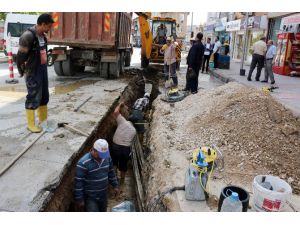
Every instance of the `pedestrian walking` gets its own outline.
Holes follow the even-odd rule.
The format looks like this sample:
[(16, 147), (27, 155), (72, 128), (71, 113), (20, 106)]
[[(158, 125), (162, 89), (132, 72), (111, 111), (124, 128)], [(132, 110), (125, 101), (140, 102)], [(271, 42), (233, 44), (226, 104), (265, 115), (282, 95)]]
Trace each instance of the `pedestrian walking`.
[(145, 131), (144, 124), (144, 113), (148, 110), (150, 95), (150, 93), (145, 93), (143, 97), (136, 100), (132, 108), (132, 114), (131, 114), (129, 119), (132, 121), (134, 121), (134, 125), (138, 134), (140, 141), (140, 143), (143, 143), (143, 135)]
[[(186, 62), (188, 66), (189, 57), (192, 47), (195, 42), (195, 38), (194, 37), (190, 39), (190, 47), (187, 58), (186, 57)], [(186, 84), (184, 89), (181, 90), (183, 91), (190, 91), (189, 82), (188, 72), (187, 70), (186, 77)]]
[(273, 75), (272, 67), (274, 64), (274, 62), (276, 54), (276, 46), (274, 45), (272, 40), (269, 40), (267, 44), (267, 49), (265, 65), (265, 79), (262, 81), (260, 82), (268, 82), (268, 79), (270, 76), (271, 84), (275, 84), (274, 73)]
[[(171, 36), (167, 38), (167, 43), (164, 45), (163, 46), (160, 51), (161, 54), (164, 54), (164, 74), (169, 76), (172, 78), (174, 87), (175, 86), (176, 88), (178, 84), (178, 81), (176, 71), (176, 48), (178, 44), (176, 42), (172, 42)], [(170, 76), (169, 74), (170, 72)]]
[(211, 38), (209, 38), (208, 37), (207, 42), (204, 46), (205, 46), (204, 56), (203, 58), (202, 73), (204, 73), (204, 69), (206, 69), (206, 73), (208, 73), (208, 70), (210, 57), (213, 51), (213, 46), (211, 42)]
[(188, 75), (188, 83), (187, 85), (190, 89), (192, 94), (196, 94), (198, 91), (198, 78), (200, 70), (202, 65), (202, 61), (204, 53), (204, 46), (202, 43), (203, 34), (200, 31), (196, 36), (196, 40), (189, 53), (187, 57), (188, 69), (187, 71)]
[(112, 160), (109, 153), (109, 146), (106, 140), (102, 139), (98, 139), (94, 144), (90, 152), (85, 154), (78, 162), (76, 168), (76, 173), (74, 181), (74, 195), (76, 204), (80, 211), (95, 212), (107, 212), (107, 200), (108, 184), (111, 184), (114, 189), (114, 193), (116, 197), (120, 194), (118, 182), (113, 166)]
[(247, 79), (248, 81), (252, 81), (251, 77), (254, 70), (257, 65), (257, 69), (256, 78), (255, 76), (256, 81), (259, 81), (261, 73), (261, 71), (263, 67), (265, 58), (265, 54), (267, 50), (267, 46), (265, 42), (266, 38), (265, 37), (261, 37), (259, 41), (255, 42), (253, 46), (253, 52), (252, 59), (249, 72)]
[(218, 35), (215, 39), (214, 48), (213, 47), (214, 61), (214, 69), (217, 69), (218, 67), (218, 61), (220, 48), (222, 44), (221, 43), (219, 40), (219, 39)]
[[(122, 116), (121, 111), (125, 109), (123, 108), (125, 107), (124, 103), (120, 103), (115, 109), (113, 115), (116, 120), (117, 124), (117, 128), (114, 134), (113, 138), (113, 142), (111, 148), (111, 154), (114, 165), (117, 167), (120, 172), (120, 183), (123, 184), (125, 179), (126, 172), (128, 169), (127, 165), (130, 158), (131, 149), (131, 145), (134, 138), (136, 134), (136, 130), (133, 124), (134, 121), (128, 121)], [(129, 119), (131, 119), (130, 116)]]
[(54, 22), (50, 14), (44, 13), (38, 17), (36, 25), (26, 30), (21, 36), (19, 40), (19, 47), (17, 55), (17, 65), (20, 76), (25, 78), (26, 85), (28, 94), (27, 94), (25, 103), (27, 122), (27, 127), (31, 132), (36, 133), (41, 132), (41, 128), (35, 125), (35, 111), (36, 109), (40, 124), (47, 120), (48, 111), (47, 106), (49, 99), (47, 64), (47, 41), (46, 34), (50, 31), (51, 27)]

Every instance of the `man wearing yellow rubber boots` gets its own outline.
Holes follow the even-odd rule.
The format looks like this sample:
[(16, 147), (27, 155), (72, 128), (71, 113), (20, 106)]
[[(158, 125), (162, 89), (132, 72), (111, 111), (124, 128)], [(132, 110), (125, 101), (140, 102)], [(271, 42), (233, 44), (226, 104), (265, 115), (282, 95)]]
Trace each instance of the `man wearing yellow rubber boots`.
[(48, 83), (47, 62), (47, 41), (46, 34), (50, 31), (51, 27), (54, 22), (50, 14), (44, 13), (39, 16), (36, 25), (26, 30), (22, 35), (19, 40), (19, 49), (17, 55), (17, 66), (21, 77), (24, 76), (25, 78), (28, 93), (26, 97), (25, 107), (26, 109), (27, 123), (27, 127), (31, 132), (36, 133), (41, 132), (41, 128), (35, 125), (35, 110), (37, 110), (39, 121), (40, 124), (47, 120), (47, 106), (49, 99)]

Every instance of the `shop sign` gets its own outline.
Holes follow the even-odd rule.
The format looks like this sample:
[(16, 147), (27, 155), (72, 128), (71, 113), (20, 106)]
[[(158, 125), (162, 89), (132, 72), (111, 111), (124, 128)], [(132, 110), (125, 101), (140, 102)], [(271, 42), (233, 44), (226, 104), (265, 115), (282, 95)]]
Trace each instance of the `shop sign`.
[(214, 24), (212, 24), (204, 26), (204, 32), (213, 32), (214, 30)]
[[(260, 26), (261, 20), (261, 16), (252, 16), (254, 17), (249, 17), (248, 20), (248, 28), (261, 28)], [(240, 29), (246, 29), (246, 20), (244, 17), (241, 21), (241, 24)]]
[(219, 32), (220, 31), (224, 31), (226, 29), (227, 17), (222, 17), (224, 18), (219, 19), (216, 24), (215, 29), (215, 31)]
[(236, 31), (240, 30), (241, 22), (240, 18), (239, 20), (236, 20), (227, 22), (226, 27), (226, 31)]
[(282, 18), (280, 28), (281, 31), (288, 32), (297, 32), (296, 30), (300, 23), (300, 14), (295, 14), (297, 15), (294, 15)]

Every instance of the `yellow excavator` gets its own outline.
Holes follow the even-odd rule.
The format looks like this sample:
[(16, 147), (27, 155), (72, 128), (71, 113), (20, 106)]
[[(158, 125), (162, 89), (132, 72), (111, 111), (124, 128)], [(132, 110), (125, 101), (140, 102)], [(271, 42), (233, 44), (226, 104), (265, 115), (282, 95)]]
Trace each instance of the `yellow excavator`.
[[(164, 64), (164, 56), (160, 53), (160, 49), (161, 49), (164, 43), (162, 43), (158, 36), (158, 30), (162, 26), (165, 31), (166, 37), (171, 37), (175, 41), (177, 37), (176, 34), (176, 20), (168, 17), (164, 18), (160, 17), (151, 17), (151, 13), (147, 12), (135, 12), (139, 17), (140, 28), (141, 38), (141, 64), (142, 68), (146, 68), (150, 63), (159, 63)], [(179, 69), (181, 60), (181, 48), (182, 44), (179, 42), (176, 51), (177, 69)]]

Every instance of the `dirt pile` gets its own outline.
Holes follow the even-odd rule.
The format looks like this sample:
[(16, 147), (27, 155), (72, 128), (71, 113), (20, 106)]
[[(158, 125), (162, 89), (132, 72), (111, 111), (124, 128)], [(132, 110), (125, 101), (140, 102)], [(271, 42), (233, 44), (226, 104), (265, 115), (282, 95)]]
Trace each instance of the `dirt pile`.
[(156, 99), (155, 105), (155, 111), (153, 115), (153, 122), (151, 126), (150, 145), (152, 152), (149, 158), (150, 174), (149, 178), (148, 191), (149, 200), (159, 191), (171, 186), (182, 185), (184, 178), (184, 172), (190, 156), (196, 147), (215, 144), (223, 152), (225, 159), (225, 173), (231, 180), (242, 180), (248, 184), (252, 182), (254, 175), (263, 173), (280, 176), (291, 184), (294, 193), (300, 194), (300, 120), (294, 117), (290, 111), (286, 109), (269, 95), (251, 88), (233, 82), (213, 90), (207, 91), (201, 91), (196, 95), (191, 95), (179, 102), (173, 107)]

